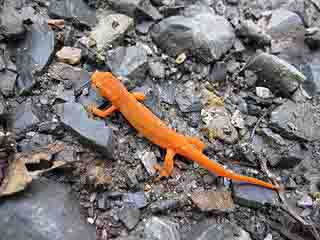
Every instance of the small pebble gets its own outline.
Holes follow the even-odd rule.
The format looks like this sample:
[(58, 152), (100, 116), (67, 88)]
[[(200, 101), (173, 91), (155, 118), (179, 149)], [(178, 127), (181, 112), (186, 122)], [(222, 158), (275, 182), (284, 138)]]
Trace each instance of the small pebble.
[(88, 223), (90, 224), (94, 224), (94, 219), (92, 218), (87, 218)]

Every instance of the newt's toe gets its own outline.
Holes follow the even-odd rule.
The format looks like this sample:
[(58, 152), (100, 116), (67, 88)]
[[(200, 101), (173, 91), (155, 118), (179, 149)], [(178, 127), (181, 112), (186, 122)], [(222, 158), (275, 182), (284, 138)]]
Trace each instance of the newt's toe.
[(166, 178), (170, 176), (169, 172), (163, 167), (162, 168), (159, 164), (155, 164), (157, 165), (154, 165), (154, 169), (159, 172), (159, 178), (163, 178), (164, 177)]

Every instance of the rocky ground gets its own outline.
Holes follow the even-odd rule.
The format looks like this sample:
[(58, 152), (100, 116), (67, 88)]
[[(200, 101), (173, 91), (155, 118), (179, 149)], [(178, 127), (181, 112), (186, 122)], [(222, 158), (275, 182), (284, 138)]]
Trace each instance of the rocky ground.
[[(0, 0), (0, 234), (5, 239), (58, 239), (100, 239), (135, 240), (142, 239), (195, 240), (216, 239), (241, 240), (320, 239), (320, 177), (319, 173), (320, 137), (320, 24), (320, 4), (315, 0), (260, 1), (256, 0), (95, 0)], [(87, 113), (86, 108), (90, 103), (104, 108), (110, 104), (86, 83), (95, 70), (110, 71), (124, 82), (129, 90), (142, 91), (148, 96), (143, 103), (169, 126), (186, 135), (197, 136), (207, 144), (205, 154), (234, 171), (283, 185), (285, 190), (279, 193), (270, 190), (217, 177), (194, 163), (177, 156), (173, 175), (169, 179), (157, 180), (153, 165), (163, 161), (165, 151), (147, 141), (132, 128), (119, 112), (106, 119), (96, 118)]]

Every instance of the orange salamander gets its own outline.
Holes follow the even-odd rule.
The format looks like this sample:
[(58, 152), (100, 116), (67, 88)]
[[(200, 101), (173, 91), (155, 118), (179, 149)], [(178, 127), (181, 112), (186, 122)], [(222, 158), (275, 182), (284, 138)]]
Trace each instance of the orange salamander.
[(202, 152), (206, 145), (199, 139), (194, 137), (186, 136), (178, 133), (174, 130), (169, 128), (156, 116), (147, 108), (138, 101), (144, 100), (144, 95), (141, 93), (130, 93), (120, 81), (109, 72), (94, 72), (91, 78), (92, 85), (98, 90), (100, 94), (111, 102), (112, 106), (104, 110), (101, 110), (93, 106), (89, 106), (89, 111), (98, 116), (104, 118), (117, 110), (121, 112), (131, 125), (140, 133), (152, 142), (167, 150), (163, 165), (161, 168), (158, 164), (154, 167), (159, 171), (160, 177), (166, 177), (170, 176), (174, 167), (174, 156), (177, 154), (181, 155), (186, 158), (196, 162), (201, 166), (216, 174), (216, 175), (239, 181), (261, 186), (275, 190), (279, 190), (279, 187), (261, 180), (251, 177), (240, 175), (226, 169), (221, 165), (205, 156)]

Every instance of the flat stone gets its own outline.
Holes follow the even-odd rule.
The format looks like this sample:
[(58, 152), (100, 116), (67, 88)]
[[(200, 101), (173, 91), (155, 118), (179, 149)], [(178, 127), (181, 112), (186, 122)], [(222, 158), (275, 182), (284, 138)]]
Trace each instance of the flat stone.
[(153, 203), (149, 206), (150, 210), (154, 213), (162, 213), (167, 211), (176, 209), (178, 208), (180, 204), (179, 205), (179, 200), (175, 199), (169, 199), (167, 200), (158, 200), (158, 201)]
[(210, 192), (195, 192), (191, 194), (191, 198), (194, 204), (196, 204), (198, 208), (205, 212), (215, 211), (224, 212), (228, 212), (233, 211), (235, 207), (230, 192), (216, 192), (212, 191)]
[(251, 20), (243, 20), (245, 21), (241, 21), (241, 24), (239, 29), (238, 30), (238, 34), (240, 37), (244, 37), (248, 39), (252, 42), (257, 43), (261, 45), (269, 45), (271, 42), (272, 37), (263, 31), (265, 30), (262, 29), (256, 24)]
[(156, 173), (156, 169), (155, 171), (154, 167), (157, 163), (157, 159), (154, 153), (152, 152), (144, 152), (141, 158), (141, 160), (145, 168), (150, 176), (154, 176)]
[(14, 93), (15, 86), (17, 75), (16, 73), (9, 70), (4, 70), (6, 71), (0, 71), (0, 90), (3, 95), (7, 97), (10, 96), (12, 96)]
[(11, 7), (6, 7), (2, 8), (2, 11), (0, 8), (0, 35), (3, 35), (6, 39), (11, 40), (21, 39), (24, 35), (26, 31), (26, 28), (24, 27), (22, 15), (18, 12), (18, 10), (10, 6)]
[(109, 14), (111, 15), (102, 14), (97, 25), (93, 30), (90, 35), (90, 37), (96, 44), (98, 51), (101, 51), (108, 47), (108, 45), (113, 44), (117, 42), (120, 42), (124, 37), (127, 31), (131, 29), (132, 28), (134, 23), (133, 19), (123, 14)]
[(124, 207), (126, 208), (121, 209), (118, 214), (120, 221), (130, 230), (134, 229), (135, 227), (138, 223), (140, 219), (140, 210), (137, 208), (128, 208)]
[(235, 225), (230, 223), (220, 224), (212, 224), (204, 222), (195, 225), (189, 233), (187, 238), (185, 239), (190, 240), (243, 240), (251, 240), (251, 238), (248, 232), (247, 232), (241, 228)]
[(301, 84), (305, 81), (306, 77), (297, 69), (292, 65), (274, 55), (269, 54), (261, 52), (252, 57), (247, 63), (247, 68), (255, 72), (258, 76), (258, 80), (257, 85), (269, 88), (272, 92), (276, 94), (280, 94), (285, 97), (290, 96), (298, 87)]
[(233, 198), (236, 203), (243, 206), (251, 208), (258, 208), (265, 205), (275, 205), (277, 202), (277, 196), (275, 192), (273, 190), (266, 188), (254, 185), (248, 184), (242, 184), (234, 183), (232, 184), (233, 188)]
[(127, 207), (136, 208), (143, 208), (147, 206), (147, 202), (145, 198), (144, 192), (137, 192), (133, 193), (128, 193), (123, 196), (122, 199), (124, 203)]
[(81, 49), (72, 47), (64, 47), (56, 53), (56, 58), (57, 56), (58, 61), (67, 63), (73, 65), (79, 64), (81, 59)]
[(140, 80), (145, 79), (146, 74), (148, 69), (148, 61), (147, 52), (141, 43), (137, 43), (135, 46), (127, 47), (119, 47), (113, 50), (107, 51), (106, 62), (110, 69), (116, 76), (121, 77), (124, 82), (128, 83), (131, 81), (136, 81)]
[(110, 0), (108, 4), (111, 4), (112, 8), (120, 12), (138, 20), (144, 20), (142, 19), (153, 20), (159, 20), (163, 17), (162, 16), (157, 9), (151, 4), (150, 0)]
[(36, 22), (29, 26), (29, 31), (28, 31), (23, 41), (19, 44), (18, 49), (16, 56), (16, 60), (17, 70), (19, 74), (16, 85), (20, 95), (21, 94), (29, 92), (35, 84), (37, 76), (42, 74), (44, 69), (49, 63), (54, 52), (55, 45), (55, 41), (54, 32), (50, 29), (46, 23), (40, 23)]
[(146, 35), (148, 34), (151, 27), (154, 23), (151, 21), (143, 21), (143, 22), (136, 24), (136, 32), (140, 34)]
[(48, 10), (49, 12), (49, 16), (54, 19), (58, 19), (73, 20), (79, 21), (80, 23), (90, 27), (93, 27), (96, 23), (97, 22), (95, 10), (87, 5), (84, 0), (60, 0), (62, 1), (51, 0), (50, 3)]
[(159, 94), (160, 100), (160, 101), (171, 105), (174, 104), (175, 100), (176, 90), (177, 83), (173, 81), (162, 81), (158, 87)]
[(189, 82), (177, 89), (175, 99), (178, 105), (180, 110), (184, 113), (195, 112), (200, 112), (202, 108), (202, 105), (200, 99), (200, 95), (196, 93), (196, 88), (193, 82)]
[(175, 224), (170, 221), (160, 218), (156, 217), (152, 217), (148, 219), (147, 219), (145, 224), (144, 231), (144, 239), (161, 240), (165, 239), (168, 240), (180, 240), (181, 238), (179, 233), (175, 225)]
[(37, 124), (41, 122), (36, 114), (36, 111), (32, 105), (31, 101), (28, 101), (21, 104), (19, 104), (15, 113), (13, 125), (13, 129), (14, 128), (16, 133), (24, 132), (25, 131), (30, 128), (34, 127)]
[(210, 82), (224, 82), (226, 80), (227, 72), (227, 64), (224, 62), (223, 62), (219, 61), (221, 62), (216, 62), (212, 68), (210, 73), (209, 78)]
[(5, 239), (26, 240), (81, 240), (96, 239), (95, 228), (85, 223), (79, 207), (79, 203), (76, 197), (70, 193), (71, 189), (65, 185), (60, 184), (49, 180), (42, 179), (33, 182), (27, 190), (19, 195), (15, 195), (2, 201), (0, 208), (0, 215), (6, 217), (0, 218), (0, 223), (1, 227), (0, 232), (1, 236)]
[(159, 78), (160, 78), (160, 79), (165, 77), (165, 65), (158, 61), (153, 61), (149, 62), (150, 73), (152, 77)]
[(308, 157), (311, 157), (308, 149), (303, 148), (299, 142), (291, 141), (283, 138), (278, 134), (267, 128), (262, 128), (261, 132), (257, 133), (253, 139), (252, 145), (253, 151), (254, 149), (255, 154), (258, 154), (258, 158), (261, 157), (267, 159), (271, 166), (283, 169), (288, 169), (292, 168), (296, 166), (303, 160), (308, 159)]
[[(190, 11), (183, 16), (174, 16), (166, 18), (152, 27), (151, 32), (152, 40), (170, 56), (175, 57), (182, 53), (187, 53), (197, 57), (207, 63), (218, 59), (232, 47), (235, 39), (235, 34), (232, 27), (224, 17), (215, 15), (212, 10), (205, 8), (201, 8), (201, 10)], [(213, 24), (215, 27), (215, 31), (211, 31)]]
[(314, 141), (320, 139), (320, 126), (316, 123), (318, 123), (318, 117), (314, 108), (311, 103), (307, 102), (301, 102), (295, 103), (289, 100), (283, 104), (275, 109), (271, 114), (270, 123), (271, 127), (282, 135), (289, 138), (294, 139), (298, 139), (306, 141)]
[(63, 125), (68, 129), (75, 133), (83, 143), (93, 146), (95, 150), (108, 157), (112, 157), (113, 147), (113, 134), (111, 129), (105, 126), (104, 121), (100, 120), (96, 120), (89, 118), (87, 112), (81, 104), (75, 103), (65, 103), (56, 105), (56, 111)]
[(97, 190), (104, 189), (111, 184), (112, 180), (112, 178), (110, 175), (106, 174), (103, 168), (99, 166), (92, 166), (87, 172), (87, 184), (91, 190), (92, 189)]

